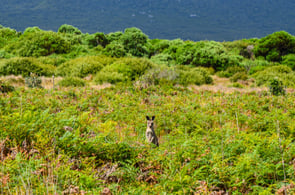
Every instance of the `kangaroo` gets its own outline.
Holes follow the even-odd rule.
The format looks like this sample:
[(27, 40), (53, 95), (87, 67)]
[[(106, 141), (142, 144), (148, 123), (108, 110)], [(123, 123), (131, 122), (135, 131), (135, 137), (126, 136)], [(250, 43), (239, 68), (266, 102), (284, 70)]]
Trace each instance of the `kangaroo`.
[(152, 116), (151, 120), (148, 115), (147, 117), (146, 115), (147, 122), (146, 137), (147, 141), (150, 143), (152, 143), (156, 145), (157, 146), (159, 146), (158, 139), (155, 133), (154, 128), (154, 122), (155, 116)]

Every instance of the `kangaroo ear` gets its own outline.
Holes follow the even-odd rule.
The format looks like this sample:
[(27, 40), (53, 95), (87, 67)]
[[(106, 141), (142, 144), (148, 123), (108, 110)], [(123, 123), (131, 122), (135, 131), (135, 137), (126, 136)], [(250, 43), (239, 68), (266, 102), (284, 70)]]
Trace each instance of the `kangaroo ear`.
[(146, 119), (149, 120), (150, 120), (149, 116), (146, 116)]
[(152, 120), (156, 119), (155, 118), (155, 116), (152, 116)]

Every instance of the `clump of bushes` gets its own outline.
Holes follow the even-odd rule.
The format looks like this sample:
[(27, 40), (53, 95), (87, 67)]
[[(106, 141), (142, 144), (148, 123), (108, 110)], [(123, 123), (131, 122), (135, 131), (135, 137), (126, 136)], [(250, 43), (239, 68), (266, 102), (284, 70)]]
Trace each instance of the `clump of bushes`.
[(271, 81), (276, 77), (281, 79), (284, 85), (292, 87), (293, 86), (295, 86), (295, 78), (294, 73), (293, 73), (291, 68), (287, 66), (283, 65), (278, 65), (280, 66), (272, 66), (267, 68), (252, 75), (255, 80), (256, 80), (256, 84), (259, 86), (265, 85), (268, 86)]
[(204, 68), (199, 67), (197, 68), (191, 68), (184, 66), (169, 67), (164, 65), (160, 66), (158, 66), (154, 68), (149, 71), (139, 79), (139, 83), (143, 85), (150, 86), (148, 85), (169, 84), (173, 85), (178, 84), (180, 84), (186, 86), (190, 84), (194, 84), (198, 85), (205, 84), (210, 84), (214, 81), (210, 75), (208, 70)]
[(217, 75), (220, 77), (230, 78), (231, 77), (235, 74), (238, 73), (246, 73), (246, 71), (245, 67), (241, 66), (231, 66), (226, 69), (226, 70), (218, 72)]
[(24, 77), (30, 76), (31, 72), (42, 76), (49, 76), (53, 75), (55, 68), (54, 66), (48, 64), (44, 64), (39, 61), (35, 58), (27, 57), (14, 57), (16, 58), (6, 59), (0, 62), (0, 75), (21, 75)]
[(10, 44), (5, 47), (6, 50), (11, 53), (24, 57), (34, 57), (47, 56), (53, 54), (62, 54), (69, 53), (71, 49), (71, 43), (65, 39), (60, 35), (57, 33), (50, 31), (34, 31), (32, 32), (28, 32), (23, 34), (18, 41)]
[(122, 58), (109, 65), (104, 67), (101, 71), (97, 73), (94, 80), (98, 83), (115, 83), (127, 81), (134, 81), (144, 74), (145, 74), (147, 70), (152, 69), (153, 65), (149, 60), (137, 58)]
[(271, 94), (274, 95), (278, 96), (279, 95), (285, 95), (286, 92), (284, 88), (283, 83), (279, 78), (276, 77), (274, 78), (270, 81), (270, 84), (269, 89)]
[(88, 56), (86, 57), (80, 57), (66, 62), (60, 65), (56, 70), (56, 75), (62, 76), (66, 76), (77, 77), (83, 78), (90, 74), (95, 74), (101, 70), (104, 66), (113, 63), (115, 60), (111, 58), (104, 56)]
[(248, 75), (244, 72), (238, 72), (234, 74), (230, 79), (231, 82), (237, 82), (239, 80), (243, 80), (244, 81), (248, 79)]
[(146, 85), (146, 86), (162, 84), (166, 83), (167, 84), (175, 84), (179, 76), (179, 72), (173, 67), (170, 67), (163, 65), (159, 66), (158, 66), (151, 69), (145, 74), (141, 77), (140, 77), (138, 82), (136, 83), (140, 83), (142, 85)]
[(213, 80), (209, 73), (206, 69), (199, 67), (195, 68), (187, 68), (179, 70), (180, 75), (179, 73), (178, 83), (183, 85), (185, 86), (191, 84), (200, 85), (205, 84), (209, 84), (213, 83)]
[(59, 86), (66, 87), (71, 87), (69, 86), (78, 87), (82, 87), (86, 85), (86, 83), (83, 79), (76, 77), (66, 77), (62, 79), (58, 84)]
[(94, 79), (95, 82), (101, 84), (105, 83), (109, 83), (113, 84), (123, 82), (128, 80), (128, 78), (121, 73), (116, 72), (102, 71), (98, 73), (97, 73)]

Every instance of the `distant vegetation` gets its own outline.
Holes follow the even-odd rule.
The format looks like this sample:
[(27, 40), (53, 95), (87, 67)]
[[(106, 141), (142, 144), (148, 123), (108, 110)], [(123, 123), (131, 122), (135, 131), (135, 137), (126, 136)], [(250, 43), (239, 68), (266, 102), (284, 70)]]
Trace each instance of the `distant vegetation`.
[[(81, 194), (88, 193), (139, 194), (143, 193), (192, 194), (228, 193), (237, 194), (273, 194), (294, 193), (295, 126), (294, 93), (290, 93), (295, 88), (295, 37), (284, 31), (276, 32), (260, 39), (247, 39), (228, 42), (151, 39), (138, 28), (127, 28), (124, 32), (84, 34), (76, 27), (69, 25), (62, 25), (57, 32), (43, 30), (38, 27), (29, 27), (23, 33), (7, 27), (0, 26), (0, 190), (1, 194), (25, 193), (30, 194)], [(145, 115), (156, 115), (156, 133), (159, 138), (159, 148), (155, 148), (145, 141)], [(218, 86), (215, 78), (227, 80), (236, 92), (228, 93)], [(202, 85), (211, 86), (216, 85), (218, 90), (210, 91), (197, 88)], [(267, 90), (255, 90), (262, 87)]]
[(83, 78), (92, 75), (93, 81), (97, 83), (126, 83), (139, 80), (151, 83), (157, 83), (164, 80), (172, 85), (179, 84), (183, 85), (194, 84), (200, 85), (213, 83), (210, 75), (216, 72), (221, 77), (229, 77), (233, 82), (254, 78), (258, 86), (264, 85), (268, 86), (273, 77), (278, 77), (286, 87), (295, 87), (294, 65), (295, 59), (295, 40), (294, 36), (284, 31), (276, 32), (260, 39), (239, 40), (232, 42), (198, 41), (200, 42), (186, 41), (179, 39), (171, 40), (151, 39), (138, 28), (128, 28), (123, 32), (117, 32), (106, 34), (99, 32), (92, 34), (84, 34), (74, 26), (65, 24), (60, 27), (57, 32), (41, 30), (37, 27), (29, 27), (23, 33), (6, 27), (0, 26), (1, 37), (0, 42), (0, 75), (21, 75), (25, 77), (32, 73), (42, 76), (78, 77)]

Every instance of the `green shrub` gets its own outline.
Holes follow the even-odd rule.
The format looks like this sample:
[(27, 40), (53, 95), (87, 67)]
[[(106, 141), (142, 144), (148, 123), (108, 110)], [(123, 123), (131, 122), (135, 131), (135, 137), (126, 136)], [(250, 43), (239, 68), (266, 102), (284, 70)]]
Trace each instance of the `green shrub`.
[(58, 84), (59, 86), (66, 87), (71, 87), (69, 86), (78, 87), (82, 87), (86, 85), (86, 83), (83, 79), (75, 77), (66, 77), (62, 79)]
[(231, 77), (231, 74), (229, 72), (225, 71), (220, 71), (215, 74), (220, 77), (227, 78)]
[(236, 82), (232, 84), (232, 87), (239, 88), (243, 88), (245, 87), (241, 84)]
[(139, 78), (139, 82), (142, 86), (146, 86), (162, 84), (164, 83), (167, 84), (176, 84), (177, 80), (177, 79), (179, 76), (179, 70), (178, 72), (175, 68), (166, 66), (165, 65), (161, 65), (153, 68), (148, 71), (147, 72), (147, 73), (143, 75)]
[(227, 78), (232, 77), (234, 74), (239, 73), (245, 73), (246, 71), (245, 67), (241, 66), (231, 66), (226, 69), (226, 70), (218, 72), (217, 74), (219, 77), (223, 77)]
[(121, 41), (126, 51), (132, 55), (132, 56), (141, 57), (142, 57), (148, 54), (148, 51), (146, 46), (148, 38), (148, 36), (143, 33), (140, 29), (133, 27), (131, 28), (129, 28), (125, 29), (124, 34), (120, 37), (120, 41)]
[(109, 42), (107, 38), (104, 33), (100, 32), (98, 32), (94, 34), (88, 36), (87, 41), (88, 45), (91, 47), (97, 47), (99, 45), (103, 47), (104, 48)]
[[(153, 64), (149, 60), (142, 58), (122, 58), (114, 63), (112, 66), (117, 66), (121, 67), (119, 72), (120, 72), (129, 77), (130, 80), (134, 80), (138, 78), (142, 75), (148, 70), (153, 67)], [(122, 68), (126, 69), (128, 70), (122, 70)]]
[(294, 85), (295, 87), (295, 77), (293, 76), (294, 74), (291, 69), (290, 67), (284, 65), (281, 65), (277, 66), (273, 66), (266, 68), (262, 71), (260, 71), (252, 75), (255, 79), (258, 86), (264, 85), (268, 86), (271, 81), (275, 78), (277, 77), (281, 79), (284, 85), (293, 87)]
[(27, 27), (24, 32), (23, 34), (35, 33), (38, 32), (42, 31), (39, 27), (35, 26), (33, 27)]
[(24, 77), (30, 76), (31, 72), (42, 76), (52, 76), (54, 72), (55, 68), (54, 66), (50, 65), (46, 65), (40, 62), (35, 58), (25, 58), (27, 57), (21, 58), (18, 57), (14, 58), (8, 59), (1, 61), (0, 66), (0, 75), (21, 75)]
[(116, 72), (101, 71), (97, 73), (94, 79), (95, 82), (100, 84), (107, 83), (115, 84), (116, 83), (127, 81), (128, 79), (124, 74)]
[(248, 79), (248, 75), (244, 72), (238, 72), (234, 74), (230, 79), (231, 82), (237, 82), (239, 80), (247, 80)]
[(295, 70), (295, 54), (289, 54), (287, 55), (286, 55), (282, 57), (282, 61), (281, 63), (290, 67), (291, 68), (293, 69), (291, 70)]
[(274, 78), (271, 80), (270, 79), (269, 89), (271, 94), (274, 95), (278, 96), (279, 95), (285, 95), (286, 92), (284, 88), (283, 83), (281, 80), (276, 77)]
[(281, 61), (281, 57), (290, 53), (294, 53), (295, 51), (295, 38), (291, 35), (288, 33), (284, 31), (279, 31), (281, 32), (276, 32), (263, 38), (259, 40), (258, 45), (255, 47), (254, 52), (256, 56), (261, 56), (265, 57), (266, 60), (271, 61)]
[(196, 72), (190, 71), (180, 71), (180, 75), (178, 80), (179, 84), (186, 86), (187, 85), (191, 84), (200, 85), (205, 83), (205, 80), (201, 73), (197, 71)]
[(220, 43), (213, 41), (202, 41), (197, 43), (189, 42), (182, 45), (178, 46), (176, 51), (174, 55), (177, 63), (183, 65), (188, 65), (208, 67), (212, 67), (216, 70), (223, 70), (230, 66), (238, 66), (242, 60), (242, 57), (228, 52), (224, 46)]
[(159, 64), (172, 65), (176, 64), (175, 63), (171, 55), (167, 54), (164, 54), (162, 53), (151, 57), (151, 61), (154, 63)]
[(257, 72), (265, 70), (265, 69), (269, 67), (265, 66), (257, 65), (259, 66), (255, 66), (250, 69), (249, 74), (251, 75), (256, 73)]
[(180, 69), (179, 74), (178, 82), (183, 85), (195, 84), (198, 85), (207, 84), (211, 84), (213, 81), (212, 77), (211, 77), (206, 69), (198, 67), (199, 68), (190, 68)]
[(38, 31), (36, 32), (31, 32), (23, 34), (18, 41), (10, 44), (5, 47), (6, 50), (16, 55), (19, 55), (25, 57), (29, 57), (34, 56), (32, 57), (47, 56), (53, 54), (62, 54), (70, 52), (71, 48), (71, 43), (69, 42), (60, 35), (57, 33), (49, 31)]
[(116, 61), (112, 64), (104, 67), (100, 72), (98, 72), (95, 78), (95, 81), (99, 83), (105, 83), (103, 82), (114, 83), (126, 81), (133, 81), (137, 79), (145, 73), (148, 69), (152, 68), (153, 64), (148, 60), (139, 58), (121, 58)]
[[(19, 33), (17, 33), (17, 31), (13, 29), (2, 27), (0, 27), (0, 48), (1, 48), (5, 46), (14, 40), (18, 37)], [(1, 58), (1, 54), (0, 56)]]
[(65, 24), (64, 24), (60, 26), (58, 30), (59, 33), (63, 33), (74, 34), (78, 35), (82, 33), (79, 29), (71, 25)]
[(70, 76), (83, 78), (90, 74), (95, 74), (100, 71), (103, 67), (114, 62), (116, 60), (114, 59), (109, 57), (103, 56), (85, 56), (87, 57), (82, 57), (71, 60), (64, 63), (59, 66), (56, 70), (56, 75), (63, 76)]
[(50, 55), (52, 56), (40, 57), (38, 59), (41, 63), (46, 64), (52, 65), (57, 67), (58, 66), (66, 62), (67, 60), (67, 59), (61, 56), (57, 55), (56, 56), (54, 55)]
[(124, 47), (121, 43), (117, 42), (114, 41), (107, 45), (103, 51), (103, 55), (104, 54), (108, 56), (114, 57), (118, 57), (117, 58), (126, 56), (126, 52), (127, 53)]

